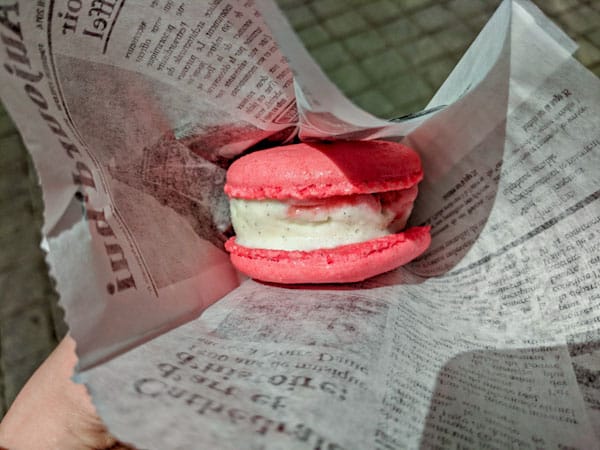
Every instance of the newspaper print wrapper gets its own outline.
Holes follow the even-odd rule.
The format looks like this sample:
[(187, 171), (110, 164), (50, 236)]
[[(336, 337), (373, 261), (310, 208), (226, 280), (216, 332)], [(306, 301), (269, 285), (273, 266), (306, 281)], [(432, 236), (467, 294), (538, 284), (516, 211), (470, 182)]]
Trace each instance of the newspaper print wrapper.
[[(86, 384), (104, 421), (116, 438), (143, 448), (328, 448), (511, 447), (598, 448), (600, 436), (599, 228), (600, 140), (597, 123), (600, 106), (599, 80), (570, 57), (576, 46), (528, 1), (504, 1), (426, 109), (430, 112), (401, 122), (386, 122), (368, 115), (348, 102), (314, 64), (274, 5), (261, 1), (261, 16), (249, 2), (213, 2), (195, 6), (174, 2), (115, 2), (109, 35), (82, 18), (75, 25), (58, 2), (44, 10), (36, 32), (35, 4), (4, 7), (3, 36), (9, 36), (0, 95), (18, 124), (39, 171), (46, 205), (44, 230), (52, 269), (81, 360), (76, 379)], [(432, 244), (426, 255), (407, 267), (355, 285), (279, 287), (237, 278), (220, 247), (229, 223), (220, 187), (230, 158), (250, 147), (286, 142), (296, 131), (302, 139), (404, 139), (422, 155), (426, 175), (412, 221), (432, 224)]]

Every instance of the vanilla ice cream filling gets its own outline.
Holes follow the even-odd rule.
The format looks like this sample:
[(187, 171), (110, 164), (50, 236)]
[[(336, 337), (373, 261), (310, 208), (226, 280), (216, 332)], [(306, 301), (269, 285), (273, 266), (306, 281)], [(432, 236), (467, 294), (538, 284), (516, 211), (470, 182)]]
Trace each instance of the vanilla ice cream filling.
[(232, 224), (236, 234), (236, 242), (244, 247), (293, 251), (298, 250), (306, 251), (362, 242), (395, 233), (404, 228), (411, 211), (416, 192), (416, 185), (413, 190), (397, 191), (402, 194), (390, 197), (387, 192), (383, 197), (378, 194), (368, 194), (312, 200), (297, 200), (281, 201), (269, 199), (264, 200), (230, 199), (230, 207)]

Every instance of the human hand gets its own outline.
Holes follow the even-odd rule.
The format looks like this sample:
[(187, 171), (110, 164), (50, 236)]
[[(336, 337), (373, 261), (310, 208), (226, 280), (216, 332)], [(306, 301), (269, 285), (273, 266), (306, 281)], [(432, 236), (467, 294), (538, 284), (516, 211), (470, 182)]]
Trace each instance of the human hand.
[(90, 398), (84, 386), (74, 383), (71, 378), (77, 360), (74, 340), (67, 335), (41, 366), (37, 370), (20, 392), (10, 409), (0, 424), (0, 449), (21, 450), (49, 450), (132, 449), (116, 441), (109, 433), (97, 415)]

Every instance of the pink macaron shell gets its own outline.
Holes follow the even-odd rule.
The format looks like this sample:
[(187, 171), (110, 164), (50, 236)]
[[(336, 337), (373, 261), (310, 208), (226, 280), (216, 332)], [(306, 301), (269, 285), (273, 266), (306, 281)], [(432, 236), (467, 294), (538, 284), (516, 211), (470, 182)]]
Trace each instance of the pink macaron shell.
[(418, 183), (424, 177), (419, 156), (415, 151), (399, 143), (383, 141), (337, 141), (330, 143), (302, 143), (261, 150), (247, 155), (234, 162), (228, 170), (225, 191), (229, 197), (248, 199), (303, 199), (373, 193), (407, 189)]
[(341, 283), (361, 281), (376, 275), (392, 270), (409, 262), (424, 252), (430, 244), (431, 239), (428, 226), (410, 228), (403, 232), (359, 243), (345, 245), (329, 249), (319, 249), (311, 251), (289, 251), (249, 248), (237, 244), (234, 237), (229, 239), (224, 246), (230, 253), (232, 264), (240, 271), (253, 278), (268, 282), (291, 284)]

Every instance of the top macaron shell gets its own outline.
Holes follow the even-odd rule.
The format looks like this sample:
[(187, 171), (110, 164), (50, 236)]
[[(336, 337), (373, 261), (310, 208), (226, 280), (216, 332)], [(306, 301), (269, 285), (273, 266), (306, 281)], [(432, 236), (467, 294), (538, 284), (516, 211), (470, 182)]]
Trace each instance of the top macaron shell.
[(424, 178), (418, 154), (411, 149), (400, 144), (381, 141), (338, 141), (330, 143), (304, 143), (267, 149), (247, 155), (233, 163), (228, 171), (225, 192), (229, 197), (245, 199), (293, 199), (324, 198), (341, 195), (365, 194), (410, 188)]

